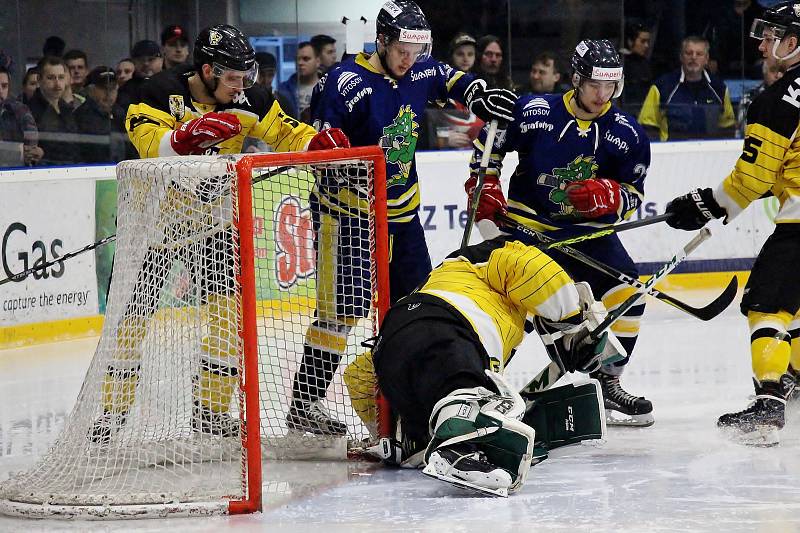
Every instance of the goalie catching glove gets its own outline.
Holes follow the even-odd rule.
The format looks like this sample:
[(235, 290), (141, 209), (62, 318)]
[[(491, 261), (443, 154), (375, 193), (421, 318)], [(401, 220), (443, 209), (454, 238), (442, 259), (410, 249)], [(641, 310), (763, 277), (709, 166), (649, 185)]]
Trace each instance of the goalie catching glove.
[(700, 229), (711, 220), (727, 216), (727, 211), (719, 205), (713, 195), (712, 189), (708, 188), (700, 189), (698, 188), (676, 198), (667, 204), (666, 213), (670, 215), (666, 222), (670, 226), (674, 228), (689, 231)]
[(624, 358), (627, 352), (613, 333), (605, 330), (597, 341), (589, 338), (588, 333), (596, 328), (608, 316), (603, 302), (595, 301), (587, 282), (579, 282), (574, 284), (578, 293), (581, 310), (581, 323), (576, 325), (565, 322), (553, 322), (538, 316), (533, 317), (534, 327), (541, 338), (549, 357), (556, 363), (563, 372), (573, 372), (577, 371), (587, 373), (598, 370), (601, 365), (613, 363)]
[[(506, 207), (507, 203), (498, 177), (494, 175), (486, 175), (479, 199), (476, 214), (476, 221), (487, 219), (497, 223), (497, 217), (506, 213)], [(465, 190), (468, 196), (468, 212), (471, 212), (472, 208), (473, 195), (477, 186), (478, 178), (476, 175), (472, 175), (465, 183)]]
[(498, 496), (506, 496), (522, 487), (531, 466), (535, 432), (530, 426), (521, 422), (525, 409), (525, 404), (520, 395), (507, 386), (501, 376), (486, 370), (487, 374), (497, 386), (500, 392), (494, 393), (484, 387), (455, 390), (437, 402), (432, 411), (429, 426), (432, 438), (425, 452), (425, 463), (424, 474), (460, 487)]
[(234, 114), (222, 112), (210, 112), (198, 118), (186, 122), (177, 130), (173, 131), (170, 137), (170, 143), (173, 150), (179, 155), (201, 155), (210, 147), (220, 143), (241, 133), (242, 127), (238, 117)]
[(517, 99), (517, 95), (511, 91), (506, 89), (488, 89), (486, 83), (483, 79), (476, 79), (470, 83), (465, 92), (464, 101), (468, 108), (479, 118), (486, 122), (493, 120), (509, 122), (513, 121), (513, 111), (515, 103)]
[(607, 179), (597, 179), (593, 178), (571, 183), (567, 186), (566, 191), (569, 200), (577, 212), (586, 218), (597, 218), (609, 214), (617, 213), (621, 200), (620, 184), (615, 181)]

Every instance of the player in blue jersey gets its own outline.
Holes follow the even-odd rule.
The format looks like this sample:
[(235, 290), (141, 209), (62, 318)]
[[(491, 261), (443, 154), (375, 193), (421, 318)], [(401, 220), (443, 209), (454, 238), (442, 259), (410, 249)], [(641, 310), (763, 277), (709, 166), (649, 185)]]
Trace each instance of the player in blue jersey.
[[(608, 40), (584, 40), (578, 44), (571, 59), (573, 89), (566, 94), (530, 95), (519, 98), (514, 109), (514, 120), (495, 143), (475, 219), (495, 221), (500, 213), (542, 232), (560, 229), (582, 231), (588, 227), (603, 227), (629, 218), (642, 202), (645, 178), (650, 162), (650, 149), (647, 135), (634, 118), (614, 106), (610, 100), (619, 96), (623, 87), (623, 69), (618, 53)], [(618, 381), (628, 358), (593, 374), (602, 383), (609, 423), (646, 426), (653, 422), (651, 401), (626, 393)], [(611, 311), (632, 293), (632, 288), (555, 250), (551, 255), (577, 280), (589, 282), (593, 292)], [(636, 266), (615, 234), (573, 246), (584, 253), (633, 277), (639, 277)], [(634, 306), (612, 328), (630, 355), (633, 351), (644, 307), (642, 303)], [(510, 180), (507, 203), (501, 188), (499, 178), (504, 154), (511, 151), (519, 152), (519, 164)], [(464, 184), (470, 198), (477, 182), (478, 165), (486, 136), (485, 129), (476, 141), (471, 166), (471, 178)]]
[[(413, 1), (395, 0), (384, 3), (377, 17), (376, 52), (370, 55), (362, 53), (332, 69), (320, 83), (321, 90), (314, 100), (312, 116), (316, 128), (338, 127), (344, 131), (353, 146), (380, 145), (385, 151), (390, 243), (390, 301), (394, 302), (417, 287), (431, 271), (431, 263), (418, 213), (420, 201), (414, 155), (425, 108), (430, 101), (444, 105), (449, 98), (462, 102), (483, 120), (510, 120), (516, 95), (507, 90), (487, 89), (485, 82), (430, 58), (432, 43), (430, 27), (422, 11)], [(317, 276), (317, 316), (307, 332), (303, 361), (293, 384), (293, 402), (287, 417), (287, 424), (291, 429), (324, 434), (343, 435), (347, 427), (329, 415), (320, 403), (343, 355), (349, 330), (369, 309), (369, 259), (362, 256), (363, 252), (346, 244), (367, 237), (366, 218), (352, 215), (360, 210), (355, 194), (338, 180), (334, 183), (318, 181), (311, 200), (316, 235), (333, 235), (317, 242), (318, 272), (335, 268), (336, 276)], [(346, 243), (328, 251), (326, 243)], [(323, 294), (328, 301), (323, 304), (318, 300)]]

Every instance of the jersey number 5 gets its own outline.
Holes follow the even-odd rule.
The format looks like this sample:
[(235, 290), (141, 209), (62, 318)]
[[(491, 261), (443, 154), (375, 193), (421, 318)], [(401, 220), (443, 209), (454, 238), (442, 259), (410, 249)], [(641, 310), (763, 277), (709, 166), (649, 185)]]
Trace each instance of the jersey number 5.
[(762, 141), (758, 139), (751, 137), (746, 137), (744, 141), (744, 145), (743, 152), (741, 156), (742, 160), (751, 164), (755, 162), (758, 156), (758, 147), (762, 146)]

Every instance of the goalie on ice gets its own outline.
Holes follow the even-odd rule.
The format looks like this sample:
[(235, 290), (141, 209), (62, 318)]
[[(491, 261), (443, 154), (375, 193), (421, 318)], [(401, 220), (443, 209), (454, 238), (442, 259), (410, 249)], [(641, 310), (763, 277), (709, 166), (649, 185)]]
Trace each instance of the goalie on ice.
[(520, 489), (532, 463), (544, 459), (550, 449), (584, 440), (602, 438), (605, 429), (600, 388), (595, 379), (580, 386), (569, 385), (535, 393), (517, 393), (508, 386), (499, 373), (532, 326), (530, 319), (535, 317), (549, 332), (542, 336), (551, 358), (567, 372), (596, 370), (603, 361), (624, 356), (624, 350), (610, 331), (602, 334), (596, 342), (583, 335), (605, 318), (605, 308), (593, 299), (587, 284), (575, 284), (563, 269), (544, 252), (503, 236), (454, 253), (432, 272), (422, 287), (393, 306), (385, 317), (370, 360), (369, 354), (362, 355), (347, 367), (344, 377), (355, 409), (366, 422), (373, 417), (374, 377), (398, 418), (398, 435), (390, 462), (412, 467), (426, 464), (423, 473), (462, 487), (501, 496)]

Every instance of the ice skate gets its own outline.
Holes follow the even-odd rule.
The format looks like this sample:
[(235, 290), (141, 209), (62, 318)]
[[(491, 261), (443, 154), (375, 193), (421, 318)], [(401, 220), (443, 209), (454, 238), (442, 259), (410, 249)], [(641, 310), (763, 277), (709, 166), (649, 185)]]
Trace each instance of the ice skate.
[(509, 488), (512, 484), (512, 477), (507, 471), (488, 462), (484, 454), (476, 449), (474, 445), (464, 444), (436, 448), (428, 458), (427, 464), (422, 473), (458, 487), (496, 496), (507, 497)]
[(783, 428), (785, 423), (784, 414), (786, 402), (781, 384), (776, 382), (764, 382), (756, 387), (756, 396), (754, 401), (744, 410), (738, 412), (725, 414), (719, 417), (717, 425), (727, 436), (736, 441), (746, 445), (767, 447), (779, 444), (779, 430)]
[(291, 430), (329, 436), (339, 437), (347, 435), (347, 425), (344, 423), (333, 418), (320, 401), (304, 401), (294, 400), (286, 418), (287, 427)]
[(604, 405), (606, 412), (606, 421), (608, 425), (622, 426), (645, 427), (651, 426), (654, 422), (652, 411), (652, 403), (644, 397), (637, 397), (625, 391), (619, 383), (619, 376), (614, 376), (598, 371), (589, 375), (600, 382), (603, 395)]
[(194, 432), (223, 437), (239, 437), (241, 422), (227, 413), (217, 413), (204, 406), (198, 405), (196, 402), (193, 407), (192, 426)]

